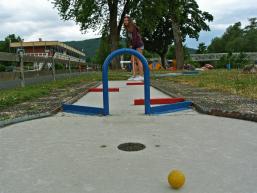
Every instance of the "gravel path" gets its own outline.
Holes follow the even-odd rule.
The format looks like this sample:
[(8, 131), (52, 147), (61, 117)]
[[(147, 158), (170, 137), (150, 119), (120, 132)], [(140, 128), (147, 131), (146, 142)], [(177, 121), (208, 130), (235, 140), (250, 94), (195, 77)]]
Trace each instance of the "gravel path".
[(162, 91), (174, 97), (184, 97), (189, 100), (193, 101), (195, 109), (199, 112), (211, 115), (227, 117), (240, 119), (253, 121), (257, 123), (257, 100), (246, 98), (228, 93), (219, 92), (215, 91), (211, 91), (205, 88), (193, 87), (190, 85), (173, 82), (169, 81), (161, 80), (153, 80), (152, 85)]
[(54, 90), (47, 96), (42, 97), (35, 99), (31, 101), (24, 102), (8, 108), (2, 109), (0, 111), (0, 123), (7, 120), (11, 120), (23, 117), (33, 116), (42, 114), (47, 113), (54, 113), (60, 110), (61, 103), (71, 101), (72, 103), (72, 100), (77, 100), (86, 94), (88, 89), (89, 88), (93, 87), (99, 84), (98, 82), (84, 82), (86, 83), (82, 83), (69, 86), (64, 89), (58, 89)]

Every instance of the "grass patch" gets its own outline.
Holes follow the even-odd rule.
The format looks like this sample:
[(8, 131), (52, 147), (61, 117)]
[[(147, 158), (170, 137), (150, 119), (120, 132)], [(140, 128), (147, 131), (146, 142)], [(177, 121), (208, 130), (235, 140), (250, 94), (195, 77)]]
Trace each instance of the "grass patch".
[(11, 118), (10, 117), (9, 115), (4, 115), (6, 114), (0, 116), (0, 121), (3, 121)]
[(227, 92), (238, 95), (255, 99), (257, 99), (257, 75), (255, 74), (244, 74), (237, 70), (233, 70), (229, 71), (225, 70), (210, 70), (212, 71), (207, 71), (203, 72), (198, 75), (194, 76), (189, 76), (167, 77), (161, 79), (168, 80), (188, 84), (193, 86), (207, 88), (213, 90), (221, 91), (223, 92)]
[[(0, 95), (0, 108), (4, 108), (8, 107), (37, 98), (49, 95), (52, 90), (65, 88), (69, 86), (78, 84), (84, 82), (102, 81), (102, 73), (100, 72), (92, 72), (90, 73), (79, 76), (56, 81), (42, 84), (39, 84), (31, 86), (27, 86), (24, 88), (18, 88), (5, 90), (1, 90)], [(110, 71), (109, 74), (109, 79), (112, 80), (122, 80), (127, 79), (128, 75), (130, 75), (126, 72), (122, 71)]]

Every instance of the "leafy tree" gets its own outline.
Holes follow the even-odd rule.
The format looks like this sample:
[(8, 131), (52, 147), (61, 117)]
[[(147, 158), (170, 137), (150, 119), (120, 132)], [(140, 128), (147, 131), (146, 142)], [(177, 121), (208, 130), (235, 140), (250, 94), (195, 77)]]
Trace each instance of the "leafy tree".
[[(15, 35), (16, 34), (12, 34), (8, 35), (5, 39), (5, 40), (0, 42), (0, 52), (7, 52), (11, 51), (10, 48), (10, 43), (15, 42), (20, 42), (21, 40), (21, 38), (20, 37)], [(14, 64), (14, 62), (11, 62), (5, 61), (1, 63), (1, 69), (0, 71), (5, 71), (6, 69), (5, 65), (6, 66), (10, 66)]]
[(7, 36), (3, 42), (0, 42), (0, 52), (9, 52), (9, 49), (10, 43), (15, 42), (20, 42), (21, 40), (20, 36), (16, 36), (15, 34), (11, 34)]
[(201, 42), (203, 43), (199, 43), (198, 48), (196, 52), (196, 54), (203, 54), (207, 53), (207, 45), (206, 47), (205, 43)]
[(194, 0), (175, 0), (173, 1), (168, 1), (169, 15), (170, 15), (173, 28), (173, 32), (176, 51), (176, 55), (177, 65), (178, 69), (183, 69), (184, 62), (183, 41), (185, 41), (186, 36), (189, 36), (190, 38), (194, 38), (198, 39), (200, 31), (204, 30), (205, 31), (209, 31), (210, 29), (206, 22), (207, 21), (209, 22), (213, 20), (213, 16), (207, 12), (201, 11), (196, 1)]
[(176, 55), (175, 54), (175, 46), (173, 45), (171, 46), (170, 46), (167, 54), (167, 58), (170, 59), (174, 59)]
[(245, 28), (246, 31), (255, 30), (257, 29), (257, 18), (250, 18), (249, 21), (250, 24), (247, 26)]
[[(71, 0), (52, 0), (55, 7), (59, 12), (60, 16), (65, 20), (74, 20), (80, 24), (82, 32), (88, 29), (102, 29), (102, 31), (107, 30), (110, 37), (110, 46), (112, 51), (118, 48), (121, 29), (123, 24), (123, 19), (125, 15), (130, 12), (130, 10), (136, 7), (139, 1), (133, 0), (75, 0), (77, 1)], [(119, 68), (119, 63), (118, 65), (117, 61), (114, 67)]]
[(168, 51), (169, 45), (172, 44), (174, 38), (173, 37), (172, 27), (168, 17), (165, 15), (167, 7), (166, 8), (163, 0), (154, 0), (156, 1), (148, 0), (143, 0), (145, 1), (140, 1), (136, 9), (132, 10), (131, 17), (135, 19), (137, 24), (140, 29), (140, 33), (143, 39), (146, 50), (150, 52), (157, 53), (161, 58), (161, 62), (164, 68), (166, 65), (166, 55)]
[(209, 47), (208, 48), (208, 52), (218, 53), (218, 52), (222, 53), (231, 52), (257, 52), (257, 18), (250, 18), (249, 21), (249, 25), (242, 29), (241, 22), (237, 22), (234, 24), (228, 27), (225, 32), (221, 37), (217, 37), (213, 39)]
[(235, 62), (235, 66), (239, 69), (241, 69), (245, 66), (249, 64), (250, 64), (250, 62), (247, 57), (247, 55), (241, 52), (240, 54), (235, 57), (235, 61), (233, 62)]
[(231, 64), (232, 66), (232, 68), (242, 69), (244, 66), (250, 64), (250, 62), (247, 57), (244, 53), (236, 54), (238, 55), (231, 53), (233, 52), (229, 52), (228, 54), (223, 56), (217, 63), (216, 67), (218, 68), (222, 68), (226, 67), (226, 64)]
[(155, 30), (149, 30), (146, 28), (144, 28), (142, 33), (145, 45), (145, 48), (150, 51), (153, 52), (157, 53), (161, 58), (161, 62), (163, 67), (166, 68), (167, 63), (166, 61), (166, 57), (169, 47), (169, 45), (171, 45), (173, 41), (173, 34), (172, 29), (171, 22), (169, 22), (167, 17), (162, 17), (164, 18), (161, 18), (154, 29)]
[(207, 51), (210, 53), (221, 53), (225, 52), (225, 42), (221, 39), (223, 38), (215, 37), (212, 41), (210, 45), (208, 46)]
[[(210, 30), (208, 24), (207, 26), (206, 21), (213, 21), (213, 16), (206, 12), (200, 11), (198, 5), (195, 0), (175, 0), (171, 1), (163, 0), (158, 0), (154, 1), (148, 0), (144, 0), (139, 5), (141, 12), (137, 13), (137, 15), (142, 15), (146, 17), (137, 19), (137, 22), (144, 20), (144, 23), (141, 23), (140, 27), (147, 28), (143, 31), (150, 31), (152, 35), (158, 28), (158, 31), (164, 31), (161, 29), (165, 29), (165, 33), (172, 39), (166, 38), (159, 38), (158, 42), (161, 46), (165, 45), (169, 45), (173, 42), (175, 43), (177, 64), (179, 69), (183, 69), (184, 61), (183, 43), (185, 40), (186, 36), (198, 39), (200, 30), (204, 30), (206, 31)], [(165, 51), (168, 51), (167, 46), (165, 46)], [(164, 50), (161, 55), (164, 55)], [(145, 36), (148, 36), (147, 32)], [(152, 41), (155, 38), (151, 38)], [(158, 49), (159, 53), (160, 51), (159, 47)]]
[(97, 51), (96, 56), (94, 60), (94, 62), (100, 65), (104, 63), (105, 58), (107, 57), (110, 52), (110, 49), (112, 48), (110, 48), (108, 36), (104, 36), (104, 34), (101, 39), (100, 45)]
[(244, 44), (244, 51), (247, 52), (257, 52), (257, 18), (250, 18), (249, 21), (250, 24), (244, 28), (244, 34), (245, 34), (243, 38), (242, 37)]
[(0, 72), (4, 72), (5, 70), (5, 66), (1, 64), (0, 65)]

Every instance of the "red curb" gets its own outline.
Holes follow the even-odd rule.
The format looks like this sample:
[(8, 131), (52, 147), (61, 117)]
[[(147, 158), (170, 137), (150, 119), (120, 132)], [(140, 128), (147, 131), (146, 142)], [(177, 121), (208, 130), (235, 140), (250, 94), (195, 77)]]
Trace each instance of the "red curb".
[(144, 85), (144, 82), (128, 82), (127, 84), (128, 86), (137, 85)]
[[(91, 88), (87, 91), (92, 92), (103, 92), (103, 88)], [(119, 88), (109, 88), (109, 92), (119, 92)]]
[[(183, 98), (153, 98), (155, 99), (150, 99), (150, 104), (154, 105), (155, 104), (172, 104), (180, 102), (184, 102), (186, 100)], [(135, 99), (134, 101), (134, 105), (144, 105), (145, 103), (144, 104), (144, 99)]]

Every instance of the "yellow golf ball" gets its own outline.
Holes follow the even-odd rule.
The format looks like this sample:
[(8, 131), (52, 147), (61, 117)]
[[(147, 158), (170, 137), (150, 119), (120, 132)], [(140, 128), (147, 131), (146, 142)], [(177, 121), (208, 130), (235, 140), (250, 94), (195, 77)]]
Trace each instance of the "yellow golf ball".
[(168, 176), (168, 181), (171, 187), (175, 189), (179, 189), (180, 188), (184, 185), (185, 181), (185, 175), (179, 170), (173, 170), (173, 172), (172, 170)]

